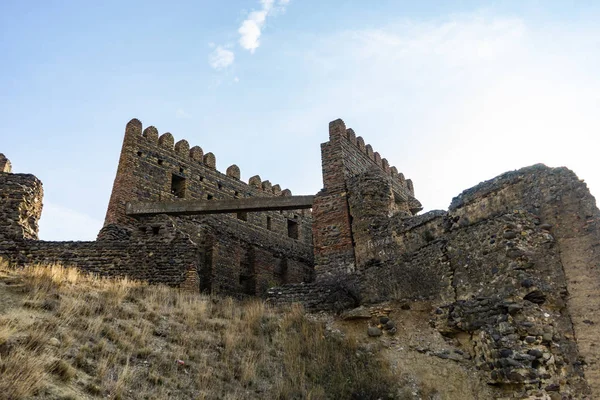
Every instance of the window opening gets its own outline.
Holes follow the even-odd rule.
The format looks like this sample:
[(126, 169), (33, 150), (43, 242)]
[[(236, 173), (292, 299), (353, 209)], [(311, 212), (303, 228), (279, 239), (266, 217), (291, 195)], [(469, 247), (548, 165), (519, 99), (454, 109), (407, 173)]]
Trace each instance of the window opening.
[(269, 230), (272, 230), (272, 226), (271, 217), (269, 216), (267, 216), (266, 224), (266, 228)]
[(288, 224), (287, 222), (288, 228), (288, 237), (295, 239), (298, 239), (298, 224), (296, 221), (288, 219)]
[(184, 198), (185, 196), (185, 188), (186, 184), (185, 183), (186, 179), (178, 175), (172, 173), (171, 192), (172, 194), (179, 198)]
[(247, 212), (238, 212), (237, 215), (237, 219), (244, 221), (247, 221)]

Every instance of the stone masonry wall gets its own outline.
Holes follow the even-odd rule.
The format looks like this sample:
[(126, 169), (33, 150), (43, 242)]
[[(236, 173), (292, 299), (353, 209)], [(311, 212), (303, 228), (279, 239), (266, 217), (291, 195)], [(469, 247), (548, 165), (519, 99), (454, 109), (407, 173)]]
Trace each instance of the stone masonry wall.
[(4, 172), (5, 173), (11, 173), (12, 171), (12, 167), (10, 161), (8, 160), (4, 154), (0, 153), (0, 173)]
[(0, 242), (10, 240), (37, 239), (38, 233), (38, 222), (41, 215), (43, 190), (41, 182), (35, 176), (28, 174), (15, 174), (4, 172), (0, 172)]
[[(0, 255), (19, 265), (38, 263), (58, 263), (103, 276), (123, 276), (198, 291), (205, 291), (237, 296), (250, 295), (264, 295), (271, 286), (311, 281), (313, 276), (313, 258), (311, 240), (310, 212), (252, 213), (245, 215), (214, 215), (191, 217), (170, 217), (162, 215), (135, 219), (119, 214), (120, 198), (126, 185), (116, 184), (107, 218), (116, 218), (104, 226), (96, 242), (50, 242), (37, 240), (37, 221), (40, 217), (43, 193), (41, 183), (33, 175), (0, 173)], [(171, 185), (171, 172), (178, 161), (170, 155), (179, 152), (171, 147), (163, 151), (154, 152), (152, 145), (143, 146), (146, 137), (127, 134), (125, 141), (141, 142), (133, 156), (142, 158), (147, 153), (161, 161), (161, 167), (155, 169), (147, 165), (150, 161), (138, 162), (133, 176), (127, 172), (117, 175), (116, 183), (130, 180), (136, 187), (132, 190), (135, 196), (143, 196), (146, 190), (162, 197), (164, 189), (161, 184)], [(180, 163), (178, 167), (185, 171), (189, 168), (186, 179), (200, 179), (218, 187), (206, 190), (217, 198), (229, 196), (228, 190), (234, 188), (262, 196), (289, 195), (288, 191), (274, 193), (268, 182), (260, 182), (260, 189), (239, 182), (239, 170), (228, 168), (228, 177), (212, 170), (207, 166), (195, 167)], [(188, 194), (198, 195), (203, 192), (193, 186), (183, 186)], [(128, 124), (128, 132), (137, 132), (138, 123)], [(288, 235), (290, 221), (295, 225), (294, 235)], [(146, 129), (146, 136), (152, 136), (152, 128)], [(130, 163), (132, 156), (124, 152), (127, 156), (123, 158)], [(159, 178), (168, 178), (165, 184)], [(251, 178), (258, 185), (259, 179)]]
[(294, 240), (229, 217), (230, 221), (224, 223), (223, 218), (208, 216), (187, 219), (158, 216), (153, 218), (147, 218), (140, 222), (140, 228), (117, 240), (107, 240), (88, 242), (57, 242), (30, 240), (0, 242), (0, 255), (19, 265), (42, 263), (59, 263), (66, 266), (73, 266), (87, 272), (110, 277), (125, 277), (184, 288), (188, 290), (215, 292), (231, 296), (250, 295), (264, 295), (270, 287), (290, 283), (309, 282), (312, 278), (312, 249), (300, 241)]
[[(492, 386), (498, 397), (529, 398), (591, 398), (598, 390), (598, 350), (600, 303), (600, 214), (586, 186), (570, 170), (537, 165), (508, 173), (470, 189), (454, 199), (449, 211), (435, 211), (413, 217), (395, 210), (392, 189), (385, 175), (373, 169), (347, 179), (347, 198), (352, 218), (352, 234), (357, 263), (353, 272), (338, 276), (334, 285), (331, 281), (274, 288), (269, 291), (269, 301), (276, 303), (298, 301), (316, 309), (336, 309), (335, 305), (370, 304), (394, 301), (410, 308), (412, 303), (427, 304), (431, 311), (431, 325), (450, 343), (473, 360), (469, 365), (479, 371), (482, 381)], [(346, 295), (347, 302), (340, 301), (344, 296), (324, 296), (325, 291)]]
[[(548, 229), (556, 244), (563, 270), (566, 286), (565, 301), (571, 318), (579, 352), (582, 358), (580, 364), (584, 367), (586, 377), (594, 393), (598, 396), (600, 392), (600, 350), (598, 342), (600, 335), (600, 244), (600, 212), (593, 197), (584, 183), (571, 171), (565, 168), (549, 168), (542, 165), (537, 165), (507, 173), (464, 192), (453, 200), (449, 211), (465, 225), (477, 223), (487, 216), (505, 212), (509, 209), (523, 209), (535, 215), (543, 226)], [(529, 255), (517, 246), (514, 252), (518, 257), (527, 259)], [(543, 266), (534, 262), (534, 267), (538, 268)]]
[(313, 270), (313, 261), (312, 248), (304, 243), (261, 228), (232, 217), (214, 216), (202, 216), (178, 218), (161, 216), (147, 219), (143, 221), (153, 226), (161, 226), (156, 222), (162, 219), (169, 221), (177, 231), (184, 233), (202, 249), (203, 253), (198, 265), (202, 290), (228, 294), (264, 295), (269, 287), (290, 283), (308, 282), (312, 280)]
[(196, 266), (198, 250), (184, 237), (179, 237), (166, 243), (159, 241), (133, 242), (129, 241), (121, 242), (117, 241), (101, 242), (55, 242), (27, 240), (22, 242), (15, 248), (5, 248), (0, 246), (0, 254), (20, 265), (40, 263), (59, 263), (65, 266), (73, 266), (84, 271), (107, 277), (125, 277), (173, 286), (178, 286), (186, 280), (189, 268)]
[[(136, 226), (135, 220), (125, 215), (125, 204), (129, 201), (164, 201), (226, 199), (256, 197), (291, 196), (290, 191), (257, 176), (251, 177), (247, 184), (240, 180), (240, 169), (235, 165), (230, 166), (224, 174), (216, 170), (216, 159), (213, 153), (206, 153), (198, 146), (191, 147), (185, 139), (175, 143), (171, 133), (165, 133), (159, 136), (157, 130), (152, 125), (142, 131), (142, 123), (135, 119), (127, 124), (117, 172), (105, 220), (105, 225)], [(297, 239), (312, 245), (312, 220), (309, 209), (292, 211), (240, 213), (237, 217), (246, 222), (278, 233), (285, 236), (294, 235), (297, 229)]]
[(420, 203), (415, 199), (412, 181), (408, 180), (376, 152), (350, 129), (346, 129), (344, 122), (338, 119), (329, 124), (329, 141), (321, 145), (324, 189), (316, 196), (313, 208), (313, 215), (315, 222), (313, 226), (313, 234), (315, 253), (315, 269), (317, 279), (328, 279), (343, 274), (352, 273), (356, 268), (352, 227), (352, 217), (347, 198), (347, 180), (368, 170), (376, 169), (390, 178), (390, 184), (394, 199), (394, 210), (415, 213), (420, 209)]

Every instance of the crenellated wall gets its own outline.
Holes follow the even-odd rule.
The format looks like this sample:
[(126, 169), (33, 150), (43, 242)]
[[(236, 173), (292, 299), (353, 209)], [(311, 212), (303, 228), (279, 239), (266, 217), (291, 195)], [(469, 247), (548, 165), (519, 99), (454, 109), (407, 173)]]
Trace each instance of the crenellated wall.
[[(125, 204), (130, 201), (163, 201), (227, 199), (255, 197), (289, 196), (292, 192), (287, 189), (281, 190), (280, 185), (275, 185), (257, 175), (250, 177), (247, 184), (240, 180), (241, 176), (240, 168), (236, 165), (230, 165), (224, 174), (216, 169), (216, 156), (212, 153), (205, 153), (199, 145), (191, 147), (185, 139), (176, 142), (170, 133), (159, 134), (153, 125), (142, 130), (142, 123), (135, 118), (127, 124), (117, 172), (105, 220), (105, 226), (112, 224), (132, 227), (136, 226), (136, 220), (125, 215)], [(307, 244), (312, 244), (311, 214), (307, 209), (295, 211), (244, 213), (235, 216), (246, 223), (264, 228), (283, 235), (288, 235), (288, 225), (293, 224), (298, 233), (297, 238)]]
[[(323, 176), (324, 188), (331, 191), (344, 187), (347, 179), (362, 173), (375, 166), (392, 179), (392, 188), (398, 203), (406, 202), (409, 195), (414, 197), (414, 188), (411, 180), (404, 177), (395, 166), (390, 166), (388, 160), (382, 157), (379, 153), (374, 151), (370, 144), (366, 144), (361, 136), (357, 137), (354, 131), (346, 128), (345, 124), (340, 118), (329, 123), (329, 142), (321, 144), (323, 160), (322, 160), (324, 172)], [(341, 166), (342, 175), (337, 174), (331, 169), (335, 166)]]
[(399, 212), (411, 215), (421, 210), (421, 205), (414, 196), (413, 183), (401, 173), (377, 152), (374, 152), (371, 145), (366, 145), (362, 137), (357, 137), (353, 129), (347, 129), (343, 121), (339, 119), (329, 123), (329, 141), (321, 144), (323, 179), (324, 187), (315, 200), (313, 208), (313, 236), (315, 252), (316, 273), (317, 279), (325, 279), (354, 272), (356, 268), (355, 240), (352, 225), (353, 215), (348, 203), (348, 180), (374, 169), (386, 178), (389, 185), (394, 212)]
[[(169, 217), (162, 215), (134, 219), (124, 214), (127, 201), (174, 201), (193, 199), (229, 199), (251, 197), (291, 196), (291, 191), (254, 175), (246, 183), (241, 181), (240, 167), (232, 165), (223, 173), (216, 170), (216, 156), (205, 152), (198, 146), (191, 147), (186, 140), (175, 141), (170, 133), (159, 134), (155, 127), (142, 128), (141, 122), (135, 119), (127, 124), (118, 168), (104, 224), (95, 242), (49, 242), (37, 240), (37, 222), (41, 214), (42, 190), (41, 182), (31, 175), (0, 172), (0, 254), (21, 265), (40, 262), (57, 262), (104, 276), (123, 276), (190, 289), (233, 295), (263, 295), (271, 286), (311, 281), (313, 276), (313, 267), (311, 213), (307, 210), (272, 212), (249, 212), (203, 216)], [(10, 163), (2, 154), (0, 162), (3, 171), (10, 171)]]

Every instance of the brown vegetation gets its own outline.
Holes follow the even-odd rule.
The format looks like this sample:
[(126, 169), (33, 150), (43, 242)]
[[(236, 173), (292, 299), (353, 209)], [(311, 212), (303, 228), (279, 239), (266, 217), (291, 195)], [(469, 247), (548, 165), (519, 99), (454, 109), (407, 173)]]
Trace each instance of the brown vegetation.
[(259, 300), (241, 302), (228, 298), (202, 296), (162, 286), (153, 286), (125, 279), (113, 280), (82, 274), (75, 269), (54, 265), (15, 269), (0, 261), (0, 399), (42, 398), (47, 399), (74, 399), (91, 398), (154, 399), (173, 398), (214, 399), (270, 398), (277, 399), (309, 398), (314, 399), (337, 398), (393, 398), (396, 391), (387, 365), (378, 358), (363, 351), (351, 340), (329, 334), (321, 324), (310, 321), (299, 306), (283, 310), (272, 309)]

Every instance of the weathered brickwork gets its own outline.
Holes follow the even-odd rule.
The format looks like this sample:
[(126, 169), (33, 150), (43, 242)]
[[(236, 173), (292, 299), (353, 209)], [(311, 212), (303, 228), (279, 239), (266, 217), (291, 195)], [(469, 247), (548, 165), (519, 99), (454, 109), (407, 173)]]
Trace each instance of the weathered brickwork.
[[(253, 175), (247, 184), (240, 180), (240, 168), (233, 164), (224, 174), (216, 170), (216, 157), (197, 146), (191, 148), (185, 139), (175, 143), (170, 132), (159, 136), (154, 126), (143, 129), (139, 120), (132, 120), (127, 125), (118, 169), (104, 225), (95, 242), (37, 242), (37, 224), (41, 211), (42, 190), (40, 182), (33, 175), (0, 173), (0, 194), (3, 200), (0, 209), (0, 254), (19, 264), (43, 262), (57, 262), (105, 276), (123, 276), (181, 287), (185, 289), (234, 295), (263, 295), (271, 286), (309, 281), (313, 278), (312, 221), (310, 210), (272, 211), (171, 218), (166, 216), (131, 218), (124, 213), (127, 201), (172, 201), (196, 199), (210, 200), (258, 197), (291, 196), (291, 191)], [(3, 155), (0, 159), (3, 170), (10, 171), (10, 163)]]
[[(198, 250), (190, 246), (189, 238), (180, 236), (167, 242), (157, 241), (135, 242), (128, 241), (124, 242), (115, 241), (107, 242), (57, 242), (24, 240), (17, 244), (14, 251), (9, 253), (11, 260), (19, 264), (48, 263), (58, 263), (68, 266), (73, 266), (88, 272), (108, 277), (118, 276), (176, 286), (180, 285), (187, 279), (187, 271), (196, 264)], [(0, 248), (0, 252), (7, 253), (5, 248)]]
[[(473, 367), (480, 371), (481, 380), (495, 389), (497, 398), (589, 398), (600, 389), (598, 376), (600, 369), (598, 345), (600, 309), (600, 214), (586, 186), (570, 170), (538, 165), (505, 174), (466, 191), (453, 200), (449, 211), (433, 211), (417, 217), (397, 210), (392, 187), (386, 174), (375, 167), (346, 178), (346, 197), (351, 218), (351, 232), (355, 264), (353, 270), (337, 271), (335, 284), (329, 281), (271, 289), (268, 294), (273, 303), (300, 301), (308, 307), (333, 310), (341, 304), (373, 304), (395, 301), (408, 307), (413, 303), (428, 304), (431, 310), (431, 323), (445, 339), (456, 342), (456, 352), (469, 355)], [(346, 294), (333, 299), (324, 295), (325, 291)], [(426, 348), (419, 348), (420, 352), (431, 352)]]
[(336, 275), (352, 272), (356, 269), (356, 260), (352, 227), (353, 214), (348, 202), (348, 179), (373, 169), (377, 170), (387, 177), (393, 198), (394, 212), (418, 212), (421, 208), (420, 204), (414, 197), (414, 189), (411, 181), (404, 178), (403, 174), (398, 172), (397, 167), (390, 167), (388, 161), (375, 152), (370, 145), (365, 145), (363, 137), (357, 137), (352, 129), (347, 129), (343, 121), (339, 119), (329, 123), (329, 141), (321, 145), (323, 177), (324, 187), (315, 200), (313, 210), (314, 223), (313, 230), (317, 279), (335, 279)]
[[(117, 172), (105, 220), (105, 226), (112, 224), (135, 227), (138, 222), (125, 214), (125, 204), (130, 201), (163, 201), (229, 199), (252, 197), (271, 197), (292, 194), (288, 189), (282, 191), (279, 185), (274, 185), (256, 175), (250, 178), (248, 185), (240, 180), (240, 168), (235, 165), (230, 166), (224, 174), (215, 169), (216, 159), (213, 153), (206, 153), (198, 146), (191, 147), (186, 140), (181, 140), (174, 144), (173, 136), (168, 132), (159, 136), (157, 130), (152, 126), (142, 129), (141, 121), (134, 119), (127, 124)], [(297, 239), (312, 245), (312, 219), (309, 210), (294, 211), (245, 213), (237, 216), (248, 224), (255, 225), (287, 236), (290, 224), (297, 230)]]
[(143, 224), (159, 229), (159, 235), (172, 236), (174, 232), (180, 232), (186, 235), (200, 250), (197, 266), (200, 277), (200, 286), (202, 291), (215, 292), (234, 295), (239, 293), (251, 295), (263, 295), (271, 287), (288, 283), (309, 282), (312, 278), (312, 266), (313, 262), (312, 247), (294, 239), (251, 225), (232, 217), (208, 216), (177, 218), (159, 216), (141, 220)]

